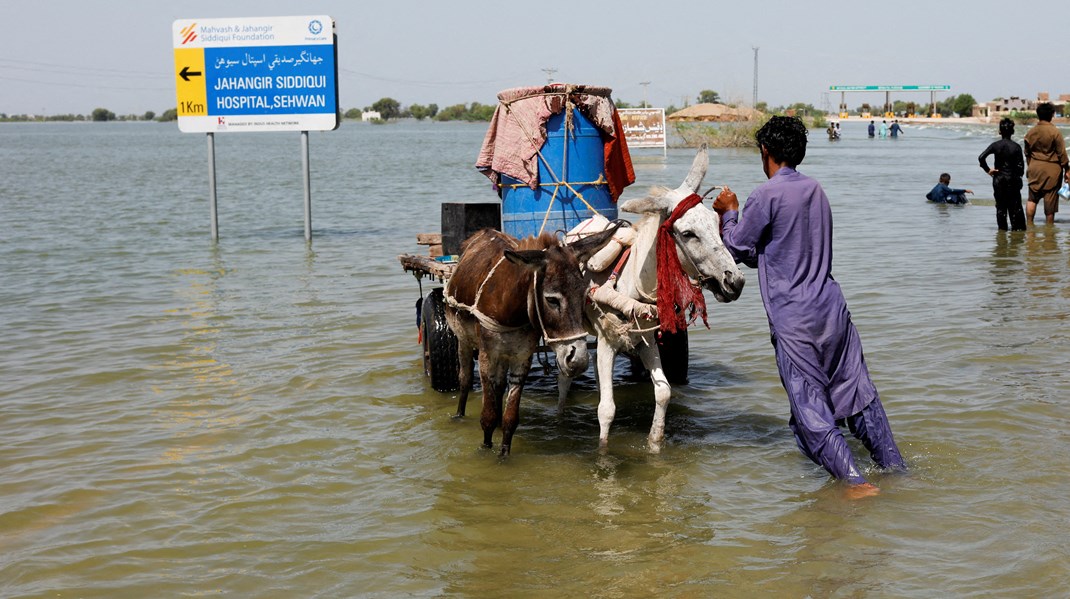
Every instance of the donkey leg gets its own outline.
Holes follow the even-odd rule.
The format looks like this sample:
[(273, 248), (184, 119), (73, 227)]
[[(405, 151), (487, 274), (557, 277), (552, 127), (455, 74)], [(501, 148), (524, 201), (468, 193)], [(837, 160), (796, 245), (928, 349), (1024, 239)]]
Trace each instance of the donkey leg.
[(465, 414), (468, 397), (472, 388), (473, 376), (474, 347), (461, 343), (459, 346), (458, 356), (459, 368), (459, 394), (457, 410), (453, 418), (462, 418)]
[(486, 356), (487, 352), (481, 352), (479, 361), (481, 384), (483, 390), (482, 399), (482, 409), (480, 423), (484, 433), (483, 447), (491, 449), (493, 432), (501, 424), (502, 416), (502, 399), (506, 389), (506, 374), (505, 367), (495, 364)]
[(558, 391), (557, 415), (559, 418), (563, 415), (567, 398), (573, 378), (570, 377), (562, 373), (559, 368), (557, 379)]
[(505, 409), (502, 421), (502, 430), (503, 434), (500, 454), (503, 458), (510, 454), (512, 438), (519, 424), (520, 397), (531, 365), (530, 358), (526, 365), (520, 367), (518, 372), (509, 373), (509, 387)]
[(613, 364), (616, 352), (604, 338), (599, 337), (597, 344), (597, 379), (599, 390), (598, 417), (600, 430), (599, 443), (599, 449), (607, 448), (610, 427), (615, 416), (615, 403), (613, 395)]
[(665, 418), (671, 394), (671, 389), (663, 369), (659, 352), (655, 343), (640, 346), (640, 356), (645, 367), (649, 372), (654, 389), (655, 401), (655, 409), (651, 427), (648, 437), (648, 449), (654, 453), (659, 453), (664, 436)]

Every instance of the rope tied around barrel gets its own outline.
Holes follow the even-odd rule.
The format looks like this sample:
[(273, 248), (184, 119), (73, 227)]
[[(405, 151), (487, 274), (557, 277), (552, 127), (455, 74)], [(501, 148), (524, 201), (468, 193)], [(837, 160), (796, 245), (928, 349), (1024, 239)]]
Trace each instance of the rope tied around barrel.
[[(565, 105), (565, 130), (566, 150), (563, 155), (562, 164), (563, 169), (567, 170), (568, 163), (567, 148), (568, 134), (573, 131), (573, 111), (575, 107), (571, 97), (578, 90), (577, 86), (567, 83), (560, 91), (545, 91), (529, 94), (511, 101), (499, 100), (507, 113), (524, 133), (526, 139), (534, 146), (536, 138), (520, 119), (515, 116), (512, 110), (512, 104), (518, 101), (538, 97), (563, 96)], [(582, 193), (569, 182), (560, 179), (543, 154), (540, 147), (534, 147), (536, 154), (550, 175), (554, 183), (544, 185), (553, 185), (554, 191), (549, 202), (538, 235), (544, 231), (559, 191), (562, 185), (570, 191), (594, 214), (602, 214), (584, 198)], [(608, 184), (600, 174), (598, 181), (592, 182), (576, 182), (575, 185), (591, 185)], [(515, 189), (521, 185), (511, 185)]]

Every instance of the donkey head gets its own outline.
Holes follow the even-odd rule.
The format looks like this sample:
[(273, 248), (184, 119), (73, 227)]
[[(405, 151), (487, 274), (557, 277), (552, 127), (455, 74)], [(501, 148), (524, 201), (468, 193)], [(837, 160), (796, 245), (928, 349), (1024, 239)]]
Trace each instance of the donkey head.
[(528, 307), (533, 324), (541, 329), (547, 344), (554, 350), (559, 368), (566, 376), (575, 377), (587, 369), (589, 359), (586, 344), (587, 333), (584, 327), (584, 307), (586, 299), (587, 285), (579, 266), (608, 243), (618, 228), (619, 224), (604, 231), (590, 235), (566, 245), (547, 234), (534, 240), (545, 247), (541, 249), (506, 250), (505, 255), (508, 260), (535, 272), (534, 305)]
[[(746, 280), (720, 237), (720, 219), (716, 212), (701, 203), (688, 210), (673, 223), (672, 230), (681, 264), (685, 272), (713, 294), (718, 301), (726, 303), (739, 298)], [(655, 188), (648, 197), (626, 201), (619, 206), (621, 210), (633, 213), (658, 214), (662, 221), (669, 217), (678, 204), (692, 194), (697, 193), (708, 168), (708, 153), (704, 144), (694, 159), (689, 173), (681, 186), (675, 189)]]

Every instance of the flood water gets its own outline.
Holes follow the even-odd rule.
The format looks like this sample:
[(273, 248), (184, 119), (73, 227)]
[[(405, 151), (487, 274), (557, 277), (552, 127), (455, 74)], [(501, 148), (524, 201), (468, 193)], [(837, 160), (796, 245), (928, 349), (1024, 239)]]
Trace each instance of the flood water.
[[(710, 305), (711, 330), (691, 330), (690, 385), (674, 387), (661, 454), (644, 450), (653, 407), (651, 386), (619, 370), (617, 415), (607, 453), (599, 453), (594, 374), (579, 380), (566, 413), (558, 420), (553, 378), (536, 376), (524, 395), (518, 432), (507, 461), (482, 448), (476, 396), (465, 420), (451, 420), (456, 395), (433, 391), (423, 375), (413, 308), (421, 287), (396, 261), (401, 253), (419, 253), (415, 234), (438, 231), (441, 201), (495, 201), (486, 180), (472, 169), (486, 125), (408, 122), (380, 127), (347, 122), (337, 131), (310, 134), (314, 242), (304, 243), (299, 134), (252, 133), (216, 136), (220, 242), (210, 242), (206, 137), (151, 123), (0, 124), (0, 324), (0, 597), (354, 596), (561, 597), (895, 597), (1060, 595), (1070, 577), (1070, 374), (1070, 216), (1014, 234), (997, 232), (990, 184), (975, 158), (996, 137), (995, 126), (908, 127), (899, 140), (867, 140), (862, 122), (847, 122), (839, 143), (814, 130), (802, 171), (822, 181), (836, 219), (834, 272), (845, 293), (909, 474), (880, 474), (852, 438), (857, 458), (883, 493), (866, 501), (846, 501), (841, 486), (799, 453), (787, 426), (788, 404), (776, 371), (754, 269), (739, 302)], [(742, 198), (765, 178), (752, 150), (713, 150), (706, 185), (728, 183)], [(694, 152), (635, 151), (638, 181), (624, 195), (638, 198), (650, 185), (679, 185)], [(976, 193), (970, 206), (936, 206), (923, 200), (942, 170)]]

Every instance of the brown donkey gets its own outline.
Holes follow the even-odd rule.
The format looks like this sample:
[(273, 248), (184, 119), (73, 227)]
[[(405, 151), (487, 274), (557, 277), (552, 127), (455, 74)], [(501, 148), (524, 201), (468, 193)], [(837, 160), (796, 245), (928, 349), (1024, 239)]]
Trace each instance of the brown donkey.
[[(611, 240), (615, 227), (566, 245), (547, 233), (520, 241), (498, 231), (485, 229), (476, 233), (463, 244), (461, 257), (448, 282), (445, 291), (447, 321), (458, 338), (460, 392), (456, 417), (462, 417), (472, 385), (473, 355), (478, 348), (480, 378), (483, 396), (480, 422), (484, 433), (484, 447), (492, 447), (492, 434), (499, 425), (502, 429), (501, 456), (509, 455), (512, 437), (519, 423), (519, 400), (540, 337), (554, 350), (558, 367), (564, 375), (571, 377), (586, 371), (589, 362), (584, 325), (584, 306), (587, 288), (579, 266)], [(507, 385), (509, 390), (504, 412), (502, 404)]]

